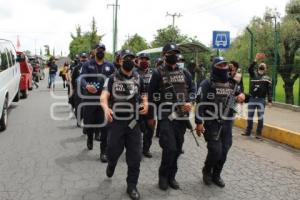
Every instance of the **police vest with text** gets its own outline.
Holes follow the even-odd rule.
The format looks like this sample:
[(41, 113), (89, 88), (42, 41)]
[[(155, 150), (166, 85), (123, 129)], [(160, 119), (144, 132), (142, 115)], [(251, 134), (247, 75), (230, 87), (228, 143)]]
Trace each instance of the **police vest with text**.
[(111, 103), (113, 111), (115, 114), (115, 116), (123, 117), (127, 117), (132, 114), (137, 113), (138, 109), (138, 106), (140, 102), (140, 97), (139, 93), (140, 89), (140, 78), (137, 73), (133, 73), (133, 75), (131, 78), (127, 78), (118, 71), (117, 71), (113, 77), (114, 81), (113, 80), (112, 93), (110, 100), (110, 105)]
[[(234, 84), (230, 82), (223, 83), (210, 80), (210, 87), (207, 93), (207, 97), (206, 98), (208, 103), (209, 104), (205, 106), (206, 108), (204, 113), (205, 115), (206, 116), (210, 118), (211, 117), (215, 119), (220, 119), (223, 114), (225, 108), (227, 97), (233, 92)], [(232, 117), (234, 113), (232, 112), (231, 110), (228, 117)]]
[(166, 66), (163, 66), (158, 68), (159, 71), (161, 75), (161, 81), (160, 85), (161, 95), (161, 101), (159, 102), (167, 103), (171, 103), (169, 104), (172, 108), (172, 106), (175, 102), (177, 104), (176, 109), (176, 113), (177, 111), (179, 115), (183, 115), (185, 114), (181, 112), (180, 106), (185, 104), (184, 103), (188, 101), (188, 90), (186, 82), (186, 76), (184, 70), (184, 69), (175, 68), (177, 69), (170, 71), (168, 71)]
[(138, 72), (140, 76), (140, 78), (142, 78), (144, 83), (144, 87), (146, 92), (148, 91), (148, 89), (152, 75), (153, 70), (151, 69), (147, 69), (147, 71), (141, 70), (143, 69), (138, 69)]

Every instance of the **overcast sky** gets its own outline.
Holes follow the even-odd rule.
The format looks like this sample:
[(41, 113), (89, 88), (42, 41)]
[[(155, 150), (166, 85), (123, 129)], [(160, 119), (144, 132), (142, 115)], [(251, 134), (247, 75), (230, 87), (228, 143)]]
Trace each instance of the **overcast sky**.
[[(288, 0), (179, 0), (119, 0), (120, 7), (118, 19), (119, 17), (118, 47), (120, 48), (124, 41), (131, 35), (137, 33), (144, 37), (148, 42), (152, 41), (157, 29), (163, 28), (172, 23), (172, 17), (166, 17), (166, 13), (180, 13), (184, 16), (176, 19), (175, 24), (181, 29), (182, 33), (196, 37), (207, 46), (211, 43), (213, 30), (226, 30), (230, 31), (232, 37), (236, 37), (245, 27), (249, 22), (253, 16), (262, 16), (266, 7), (277, 8), (281, 15), (284, 15), (285, 6)], [(93, 15), (96, 20), (99, 33), (104, 35), (103, 42), (111, 52), (112, 47), (112, 8), (106, 5), (115, 3), (115, 0), (6, 0), (0, 0), (0, 38), (10, 39), (16, 46), (17, 36), (19, 35), (22, 50), (29, 50), (34, 53), (36, 48), (38, 54), (40, 48), (47, 43), (51, 48), (55, 47), (57, 53), (63, 52), (64, 55), (68, 54), (68, 48), (71, 40), (70, 33), (75, 31), (75, 25), (80, 24), (84, 32), (90, 30), (90, 26)]]

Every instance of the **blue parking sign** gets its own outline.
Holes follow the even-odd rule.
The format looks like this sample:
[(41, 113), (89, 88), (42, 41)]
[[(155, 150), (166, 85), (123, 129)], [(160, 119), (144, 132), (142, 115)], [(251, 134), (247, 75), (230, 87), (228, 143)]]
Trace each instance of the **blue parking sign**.
[(213, 31), (213, 48), (218, 49), (226, 49), (230, 47), (230, 32), (228, 31)]

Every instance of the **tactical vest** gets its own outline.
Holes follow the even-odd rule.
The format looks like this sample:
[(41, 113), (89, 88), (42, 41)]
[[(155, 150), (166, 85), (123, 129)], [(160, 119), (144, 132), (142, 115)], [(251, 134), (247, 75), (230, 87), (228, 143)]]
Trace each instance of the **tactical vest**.
[[(206, 106), (205, 115), (211, 117), (211, 114), (218, 114), (218, 119), (220, 116), (220, 114), (223, 114), (225, 108), (227, 97), (232, 93), (234, 88), (234, 84), (230, 82), (223, 83), (219, 82), (216, 82), (212, 80), (210, 80), (210, 87), (208, 91), (207, 92), (207, 96), (206, 98), (208, 103), (212, 103), (215, 105), (208, 105)], [(216, 108), (217, 110), (217, 111), (215, 110)]]
[(167, 71), (164, 66), (158, 68), (159, 71), (161, 75), (160, 89), (161, 91), (161, 102), (167, 102), (174, 103), (183, 102), (187, 102), (188, 98), (188, 91), (186, 82), (185, 78), (185, 74), (183, 69), (179, 69), (171, 71)]
[[(135, 113), (138, 102), (139, 104), (140, 98), (139, 92), (140, 88), (140, 78), (137, 74), (133, 73), (133, 75), (130, 79), (126, 79), (120, 72), (116, 72), (112, 79), (114, 79), (112, 87), (112, 92), (110, 100), (110, 105), (111, 103), (112, 107), (117, 103), (125, 103), (120, 106), (116, 107), (119, 109), (127, 109), (131, 107), (129, 106), (133, 106), (134, 110)], [(116, 113), (119, 111), (115, 110), (113, 111)]]
[(152, 69), (148, 69), (146, 72), (143, 70), (139, 69), (138, 72), (140, 76), (144, 83), (144, 87), (146, 92), (148, 91), (148, 89), (152, 75), (153, 70)]

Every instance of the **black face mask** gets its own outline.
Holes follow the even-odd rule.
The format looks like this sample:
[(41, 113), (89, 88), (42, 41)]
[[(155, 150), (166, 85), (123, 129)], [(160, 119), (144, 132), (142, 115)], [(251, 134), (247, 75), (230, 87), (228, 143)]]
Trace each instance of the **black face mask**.
[(212, 72), (213, 78), (217, 80), (218, 81), (223, 82), (227, 82), (228, 80), (228, 69), (219, 69), (215, 67), (213, 67)]
[(173, 65), (177, 63), (178, 59), (176, 54), (174, 54), (166, 56), (166, 61), (168, 64)]
[(103, 51), (100, 51), (96, 53), (96, 58), (100, 60), (102, 60), (104, 58), (105, 54)]
[(124, 62), (123, 60), (123, 69), (128, 72), (130, 72), (134, 67), (134, 62), (129, 60), (125, 60)]

